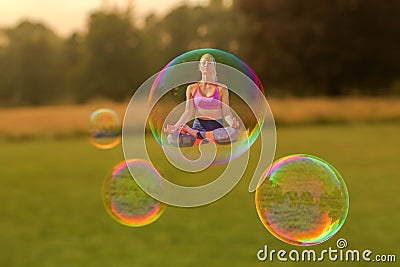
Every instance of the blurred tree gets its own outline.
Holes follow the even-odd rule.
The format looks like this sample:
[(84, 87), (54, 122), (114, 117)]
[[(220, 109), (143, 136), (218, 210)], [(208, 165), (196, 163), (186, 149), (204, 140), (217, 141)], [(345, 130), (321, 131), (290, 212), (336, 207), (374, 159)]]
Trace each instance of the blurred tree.
[(7, 90), (8, 85), (6, 85), (6, 80), (5, 82), (6, 76), (6, 72), (5, 51), (5, 47), (7, 46), (8, 38), (5, 33), (3, 29), (0, 29), (0, 105), (4, 105), (5, 100), (9, 100), (10, 94), (11, 94), (10, 90)]
[(195, 26), (195, 32), (189, 45), (189, 49), (195, 49), (209, 47), (220, 49), (236, 54), (239, 49), (239, 33), (241, 30), (240, 19), (241, 17), (233, 13), (230, 6), (225, 6), (222, 0), (210, 0), (208, 6), (202, 7), (195, 7), (191, 13)]
[(7, 98), (2, 100), (12, 105), (14, 104), (37, 105), (47, 103), (58, 97), (59, 83), (61, 77), (60, 66), (60, 53), (61, 41), (52, 31), (42, 24), (37, 24), (29, 22), (23, 22), (15, 28), (5, 30), (7, 40), (7, 44), (3, 49), (2, 64), (3, 70), (2, 95)]
[(65, 86), (65, 92), (64, 97), (68, 100), (76, 101), (79, 93), (80, 86), (82, 82), (82, 74), (84, 65), (82, 60), (85, 58), (84, 49), (84, 45), (83, 41), (84, 37), (78, 33), (74, 33), (68, 37), (64, 41), (62, 55), (63, 60), (62, 61), (64, 73), (63, 77)]
[(376, 0), (329, 0), (325, 1), (311, 0), (307, 1), (293, 0), (235, 0), (234, 7), (246, 16), (247, 31), (243, 31), (243, 52), (245, 56), (252, 64), (263, 80), (267, 80), (276, 86), (285, 87), (296, 94), (321, 94), (334, 95), (347, 94), (351, 90), (363, 90), (363, 93), (377, 93), (377, 88), (388, 88), (389, 84), (399, 75), (400, 57), (397, 48), (400, 44), (400, 22), (396, 17), (400, 12), (400, 2), (393, 0), (383, 2)]
[[(227, 51), (236, 54), (239, 49), (239, 42), (238, 38), (240, 17), (233, 13), (230, 6), (226, 5), (220, 0), (214, 0), (209, 2), (209, 6), (194, 6), (182, 5), (174, 9), (163, 18), (159, 18), (154, 15), (148, 15), (141, 33), (142, 46), (141, 51), (144, 52), (149, 72), (151, 74), (160, 70), (169, 62), (178, 56), (191, 50), (202, 48), (215, 48)], [(178, 90), (172, 92), (175, 98), (181, 100), (185, 98), (185, 90)]]
[(208, 6), (179, 6), (163, 17), (149, 15), (141, 28), (134, 26), (129, 4), (126, 11), (105, 8), (90, 15), (87, 32), (80, 34), (76, 33), (62, 40), (44, 25), (25, 21), (15, 27), (0, 31), (0, 105), (38, 105), (56, 101), (61, 98), (82, 102), (94, 97), (103, 97), (120, 101), (129, 97), (147, 77), (158, 71), (171, 60), (181, 54), (194, 49), (210, 47), (228, 51), (244, 59), (259, 75), (267, 91), (279, 95), (310, 95), (379, 94), (396, 93), (400, 79), (400, 21), (397, 17), (400, 12), (400, 1), (394, 0), (335, 0), (320, 1), (316, 0), (231, 0), (210, 0)]
[[(216, 48), (230, 52), (235, 53), (239, 50), (239, 41), (238, 36), (240, 25), (240, 17), (233, 13), (230, 6), (223, 5), (222, 0), (213, 0), (206, 6), (192, 6), (182, 5), (174, 9), (164, 17), (160, 19), (153, 15), (149, 16), (142, 31), (145, 41), (148, 53), (147, 58), (152, 59), (151, 62), (158, 62), (158, 70), (171, 60), (181, 54), (194, 49), (210, 47), (211, 48)], [(154, 51), (160, 52), (154, 55)]]
[(145, 77), (148, 77), (161, 70), (165, 64), (167, 59), (162, 50), (165, 45), (160, 41), (161, 36), (159, 28), (160, 22), (161, 19), (154, 14), (149, 14), (146, 18), (143, 26), (139, 33), (140, 33), (140, 50), (143, 56), (145, 71)]
[(189, 50), (189, 45), (191, 41), (196, 34), (197, 26), (193, 18), (194, 9), (186, 5), (182, 5), (173, 10), (168, 14), (160, 21), (159, 21), (157, 26), (158, 32), (156, 39), (154, 41), (160, 44), (163, 66), (168, 62), (177, 56)]
[(88, 32), (84, 40), (85, 53), (84, 62), (84, 67), (81, 86), (84, 87), (79, 90), (79, 101), (85, 101), (92, 97), (104, 97), (113, 99), (118, 101), (122, 101), (132, 94), (143, 79), (143, 65), (145, 64), (139, 50), (139, 35), (137, 30), (131, 22), (130, 13), (126, 13), (115, 10), (110, 11), (99, 11), (94, 13), (90, 16)]

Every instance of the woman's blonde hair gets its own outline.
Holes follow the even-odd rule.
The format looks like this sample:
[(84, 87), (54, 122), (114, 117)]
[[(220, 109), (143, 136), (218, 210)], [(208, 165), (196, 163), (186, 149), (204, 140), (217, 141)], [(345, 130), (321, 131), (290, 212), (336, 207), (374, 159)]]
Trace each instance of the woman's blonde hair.
[(201, 62), (203, 59), (209, 59), (206, 61), (210, 61), (216, 63), (215, 59), (211, 54), (207, 53), (203, 55), (202, 56), (200, 59)]

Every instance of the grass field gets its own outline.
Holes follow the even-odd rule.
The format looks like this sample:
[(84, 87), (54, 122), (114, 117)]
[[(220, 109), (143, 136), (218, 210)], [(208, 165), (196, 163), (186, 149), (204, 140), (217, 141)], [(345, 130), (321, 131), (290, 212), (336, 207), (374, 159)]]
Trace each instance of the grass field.
[[(271, 249), (294, 249), (298, 247), (287, 245), (273, 237), (262, 225), (258, 218), (254, 203), (254, 195), (247, 192), (249, 178), (245, 178), (224, 198), (208, 206), (197, 208), (184, 208), (168, 207), (158, 221), (142, 228), (130, 228), (114, 222), (102, 207), (101, 188), (104, 177), (123, 159), (121, 146), (108, 150), (99, 150), (91, 146), (84, 137), (56, 139), (30, 139), (14, 141), (0, 141), (2, 152), (0, 158), (1, 165), (0, 210), (0, 266), (209, 266), (321, 266), (321, 263), (259, 262), (255, 254), (266, 245)], [(396, 122), (367, 124), (338, 124), (283, 126), (277, 128), (278, 143), (275, 158), (294, 153), (309, 153), (325, 159), (338, 169), (347, 184), (350, 198), (350, 207), (347, 220), (336, 236), (324, 243), (313, 248), (318, 251), (331, 247), (336, 249), (336, 240), (341, 236), (349, 242), (349, 249), (370, 249), (375, 254), (398, 254), (400, 247), (400, 204), (398, 191), (400, 166), (400, 123)], [(351, 264), (325, 262), (324, 266), (347, 266)], [(374, 266), (374, 263), (358, 263), (357, 266)], [(382, 265), (395, 266), (395, 262)]]
[[(307, 124), (369, 122), (387, 122), (400, 121), (400, 97), (394, 97), (368, 98), (366, 97), (349, 97), (332, 99), (326, 98), (286, 98), (280, 99), (276, 98), (268, 99), (269, 104), (275, 120), (278, 125), (302, 125)], [(128, 103), (121, 104), (109, 102), (97, 102), (83, 105), (76, 105), (32, 107), (0, 108), (0, 139), (22, 139), (50, 137), (81, 136), (87, 134), (88, 123), (91, 113), (97, 109), (102, 108), (110, 108), (116, 111), (122, 120)], [(145, 108), (146, 102), (144, 100), (142, 109), (145, 114)]]

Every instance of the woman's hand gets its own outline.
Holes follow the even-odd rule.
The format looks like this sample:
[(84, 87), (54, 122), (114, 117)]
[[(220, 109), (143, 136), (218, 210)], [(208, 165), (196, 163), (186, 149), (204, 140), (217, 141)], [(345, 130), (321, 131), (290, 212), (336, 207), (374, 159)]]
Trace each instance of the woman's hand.
[(172, 134), (178, 130), (179, 128), (179, 127), (172, 125), (168, 125), (164, 128), (164, 132), (171, 134)]
[(228, 115), (225, 117), (225, 121), (229, 124), (228, 125), (231, 127), (236, 129), (237, 128), (240, 126), (239, 121), (234, 117), (230, 115)]
[(234, 117), (233, 116), (232, 121), (231, 127), (236, 129), (237, 128), (240, 126), (238, 120)]

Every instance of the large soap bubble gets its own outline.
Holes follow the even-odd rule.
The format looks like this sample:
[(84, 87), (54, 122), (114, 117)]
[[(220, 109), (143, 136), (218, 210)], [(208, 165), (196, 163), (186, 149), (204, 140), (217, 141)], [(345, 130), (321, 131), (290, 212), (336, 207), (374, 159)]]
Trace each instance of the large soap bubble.
[[(232, 54), (216, 49), (199, 49), (184, 54), (173, 60), (160, 71), (149, 78), (135, 91), (126, 110), (122, 132), (122, 144), (125, 158), (143, 158), (151, 162), (163, 178), (163, 186), (169, 193), (165, 196), (162, 191), (144, 191), (156, 199), (171, 205), (183, 207), (192, 207), (204, 205), (217, 200), (229, 192), (242, 177), (247, 169), (250, 154), (254, 155), (249, 173), (252, 177), (249, 187), (250, 192), (255, 191), (261, 175), (272, 162), (275, 150), (276, 134), (274, 120), (259, 79), (245, 63)], [(128, 167), (139, 185), (147, 182), (134, 175), (136, 169)], [(186, 110), (191, 114), (182, 117)], [(186, 109), (187, 103), (191, 104), (191, 109)]]
[[(148, 124), (154, 137), (166, 151), (171, 143), (165, 142), (164, 134), (167, 118), (172, 126), (180, 121), (193, 128), (196, 122), (192, 119), (207, 117), (209, 119), (220, 120), (223, 127), (230, 127), (230, 120), (225, 117), (229, 115), (236, 120), (240, 121), (238, 129), (240, 133), (240, 138), (235, 138), (229, 150), (216, 141), (216, 151), (223, 151), (209, 166), (221, 165), (236, 159), (249, 149), (259, 135), (266, 116), (272, 117), (264, 95), (264, 90), (258, 77), (250, 67), (237, 57), (229, 53), (215, 49), (201, 49), (188, 52), (176, 58), (166, 65), (156, 78), (149, 94), (149, 105), (152, 109), (148, 119)], [(169, 154), (177, 160), (188, 160), (180, 153)], [(197, 148), (193, 148), (193, 153), (187, 152), (191, 149), (184, 148), (188, 154), (196, 154)], [(191, 164), (195, 165), (206, 161), (193, 160)], [(203, 94), (210, 87), (208, 96)], [(191, 108), (192, 113), (185, 114)], [(185, 83), (180, 81), (191, 81)]]
[(257, 211), (262, 222), (269, 232), (279, 239), (287, 243), (300, 246), (306, 246), (315, 245), (323, 242), (330, 238), (340, 229), (344, 222), (348, 213), (349, 201), (347, 188), (340, 174), (327, 162), (314, 156), (302, 154), (286, 156), (276, 161), (262, 179), (265, 179), (257, 190), (255, 198)]

